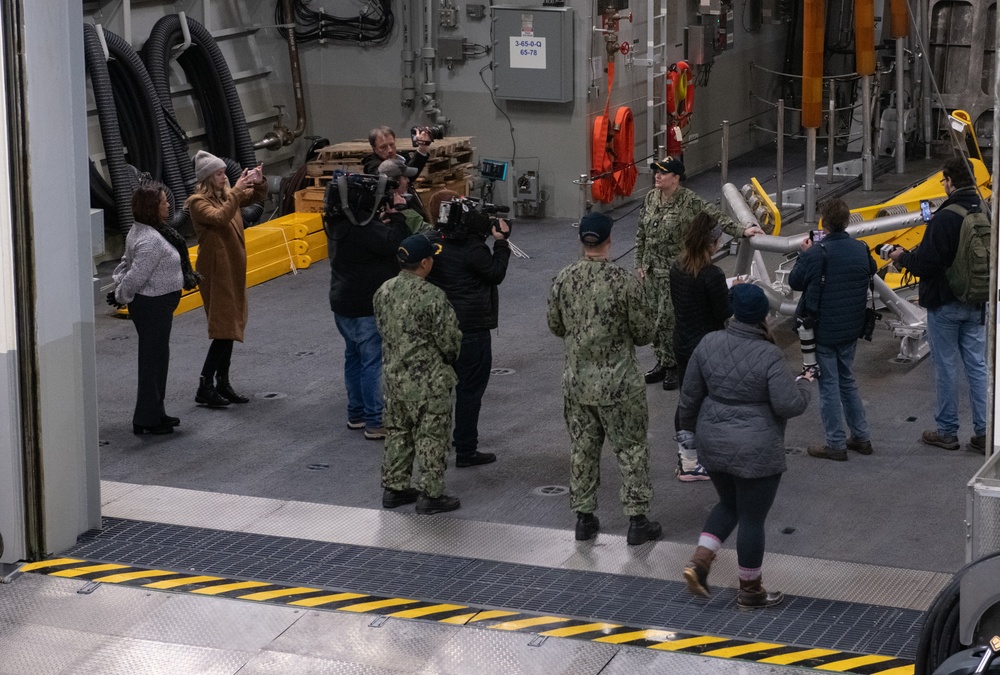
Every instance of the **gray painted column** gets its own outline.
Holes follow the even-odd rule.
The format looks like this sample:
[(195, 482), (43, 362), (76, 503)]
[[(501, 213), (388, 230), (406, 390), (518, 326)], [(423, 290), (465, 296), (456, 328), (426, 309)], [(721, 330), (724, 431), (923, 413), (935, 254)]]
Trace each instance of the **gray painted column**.
[[(10, 467), (17, 467), (26, 442), (33, 442), (40, 451), (44, 483), (41, 487), (46, 552), (58, 552), (73, 545), (79, 533), (100, 525), (100, 499), (95, 364), (93, 292), (89, 204), (86, 113), (86, 82), (83, 61), (82, 6), (73, 0), (23, 3), (23, 24), (28, 156), (10, 158), (24, 166), (29, 200), (27, 208), (34, 249), (35, 326), (20, 326), (18, 330), (33, 330), (38, 352), (33, 364), (38, 376), (37, 400), (40, 412), (40, 434), (34, 439), (20, 438), (11, 422), (19, 402), (8, 394), (0, 404), (0, 432), (13, 443), (0, 445), (0, 482)], [(12, 352), (4, 341), (0, 373), (0, 385), (12, 382)], [(10, 304), (11, 290), (0, 281), (1, 303)], [(3, 560), (16, 560), (15, 545)]]

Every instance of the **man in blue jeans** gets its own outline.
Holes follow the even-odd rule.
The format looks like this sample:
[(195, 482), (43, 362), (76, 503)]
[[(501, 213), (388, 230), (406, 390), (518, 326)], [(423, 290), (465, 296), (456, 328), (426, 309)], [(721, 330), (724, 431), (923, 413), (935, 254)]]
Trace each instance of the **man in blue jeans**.
[[(396, 254), (402, 240), (410, 234), (403, 214), (392, 207), (405, 208), (405, 200), (395, 195), (401, 203), (386, 207), (367, 224), (354, 224), (344, 215), (332, 215), (326, 219), (331, 275), (329, 299), (337, 327), (345, 342), (344, 380), (348, 398), (348, 428), (364, 431), (364, 437), (369, 440), (383, 440), (386, 434), (382, 418), (384, 405), (382, 393), (382, 341), (374, 319), (373, 296), (382, 283), (398, 274), (399, 268)], [(368, 214), (362, 214), (358, 223), (362, 223)]]
[(957, 205), (970, 212), (982, 208), (971, 166), (964, 158), (956, 157), (944, 162), (942, 183), (948, 198), (939, 208), (929, 222), (920, 245), (911, 252), (899, 247), (890, 253), (891, 260), (919, 278), (919, 304), (927, 310), (927, 327), (935, 373), (937, 402), (936, 429), (923, 431), (921, 441), (951, 451), (961, 447), (957, 434), (959, 428), (957, 375), (959, 360), (963, 363), (970, 391), (973, 431), (968, 450), (985, 454), (988, 374), (986, 363), (985, 305), (964, 303), (956, 298), (947, 280), (947, 270), (954, 262), (957, 253), (963, 217), (946, 207)]
[[(845, 231), (851, 214), (843, 200), (835, 199), (821, 205), (821, 234), (814, 243), (812, 234), (804, 240), (801, 253), (789, 276), (791, 289), (803, 291), (796, 314), (814, 323), (821, 417), (825, 434), (825, 445), (807, 447), (808, 455), (842, 462), (848, 459), (848, 448), (866, 456), (873, 452), (864, 408), (852, 370), (857, 343), (862, 334), (870, 284), (877, 267), (865, 244), (853, 238)], [(850, 436), (843, 431), (845, 419)]]

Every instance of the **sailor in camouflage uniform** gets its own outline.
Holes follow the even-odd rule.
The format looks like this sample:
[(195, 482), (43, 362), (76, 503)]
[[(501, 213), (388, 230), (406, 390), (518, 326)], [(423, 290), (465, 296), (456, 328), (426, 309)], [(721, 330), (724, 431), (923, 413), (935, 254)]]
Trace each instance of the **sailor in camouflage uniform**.
[(661, 525), (646, 518), (652, 493), (647, 436), (648, 415), (646, 395), (635, 354), (635, 345), (649, 344), (654, 326), (647, 310), (642, 286), (632, 274), (609, 261), (611, 221), (605, 214), (589, 213), (580, 220), (579, 233), (583, 247), (583, 259), (563, 269), (555, 278), (548, 302), (547, 322), (552, 333), (566, 341), (566, 359), (563, 377), (564, 414), (571, 441), (571, 506), (577, 514), (576, 539), (583, 542), (596, 536), (600, 523), (595, 515), (601, 450), (606, 435), (618, 460), (622, 477), (620, 497), (626, 515), (632, 516), (626, 542), (634, 546), (660, 537)]
[(685, 180), (684, 164), (679, 159), (668, 157), (651, 165), (654, 176), (654, 189), (648, 192), (639, 213), (635, 258), (638, 277), (644, 280), (651, 311), (655, 318), (655, 330), (652, 342), (657, 361), (656, 366), (645, 374), (646, 383), (663, 382), (663, 389), (669, 390), (678, 389), (678, 380), (673, 345), (674, 313), (670, 294), (669, 271), (676, 257), (680, 254), (689, 224), (698, 213), (705, 211), (715, 219), (725, 232), (734, 238), (747, 237), (764, 233), (758, 226), (744, 228), (689, 189), (680, 187), (680, 182)]
[[(383, 508), (393, 508), (416, 501), (416, 513), (431, 514), (460, 508), (459, 498), (444, 495), (444, 476), (452, 420), (450, 391), (457, 380), (452, 364), (458, 358), (462, 337), (457, 318), (443, 291), (425, 280), (441, 247), (421, 233), (404, 239), (397, 253), (402, 269), (398, 276), (385, 282), (376, 292), (374, 298), (375, 319), (383, 341), (383, 379), (385, 394), (385, 424), (387, 432), (382, 470)], [(417, 489), (410, 485), (415, 455), (420, 475)]]

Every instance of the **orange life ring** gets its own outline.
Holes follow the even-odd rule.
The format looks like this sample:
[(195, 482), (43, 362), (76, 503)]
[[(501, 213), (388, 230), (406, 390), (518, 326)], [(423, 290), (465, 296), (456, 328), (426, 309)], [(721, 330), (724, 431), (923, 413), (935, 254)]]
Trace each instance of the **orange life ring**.
[(629, 196), (633, 191), (637, 177), (637, 172), (634, 159), (634, 125), (633, 114), (630, 108), (622, 105), (616, 112), (614, 129), (613, 148), (613, 164), (615, 187), (615, 194), (622, 196)]
[(679, 127), (686, 126), (688, 119), (693, 112), (695, 87), (691, 74), (693, 69), (684, 61), (679, 61), (669, 67), (667, 73), (668, 80), (666, 89), (667, 107), (667, 114), (678, 120)]

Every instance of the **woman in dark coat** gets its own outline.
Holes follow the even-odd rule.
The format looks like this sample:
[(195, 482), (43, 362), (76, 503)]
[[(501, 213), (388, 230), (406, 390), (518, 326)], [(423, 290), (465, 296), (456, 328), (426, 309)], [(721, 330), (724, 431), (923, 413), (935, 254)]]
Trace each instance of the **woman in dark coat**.
[(165, 414), (164, 402), (169, 364), (169, 343), (173, 313), (178, 305), (185, 279), (182, 261), (187, 262), (186, 243), (165, 224), (170, 210), (164, 185), (151, 182), (142, 184), (133, 194), (132, 207), (135, 221), (126, 238), (124, 257), (113, 274), (115, 289), (108, 301), (120, 306), (126, 305), (138, 335), (138, 381), (136, 401), (133, 417), (133, 433), (169, 434), (181, 421)]
[(212, 342), (205, 360), (195, 402), (210, 407), (224, 407), (232, 403), (246, 403), (249, 399), (233, 390), (229, 380), (230, 363), (234, 341), (243, 341), (247, 319), (246, 264), (247, 260), (241, 207), (264, 199), (267, 193), (266, 181), (259, 166), (253, 169), (244, 169), (234, 186), (230, 187), (224, 161), (205, 151), (199, 151), (194, 158), (197, 187), (186, 203), (199, 244), (197, 270), (203, 277), (200, 290), (208, 320), (208, 332)]
[(770, 307), (762, 290), (750, 284), (738, 284), (730, 291), (733, 315), (725, 330), (707, 334), (696, 347), (690, 361), (680, 399), (680, 428), (693, 432), (699, 458), (720, 497), (705, 523), (693, 559), (683, 573), (691, 593), (708, 596), (707, 577), (716, 552), (738, 525), (737, 552), (740, 588), (736, 603), (743, 608), (769, 607), (782, 602), (782, 593), (768, 593), (761, 585), (761, 569), (764, 553), (764, 525), (786, 465), (784, 449), (785, 421), (804, 412), (809, 403), (810, 372), (796, 377), (789, 371), (782, 352), (773, 342), (765, 322)]
[[(725, 322), (732, 314), (725, 273), (712, 263), (712, 256), (717, 252), (723, 231), (715, 218), (703, 210), (692, 220), (683, 242), (683, 249), (670, 269), (670, 287), (675, 319), (673, 346), (680, 386), (683, 386), (685, 371), (694, 349), (705, 335), (724, 328)], [(679, 481), (686, 482), (709, 480), (708, 474), (698, 461), (693, 441), (688, 434), (677, 433), (678, 451), (678, 465), (675, 473)], [(680, 432), (679, 405), (675, 417), (675, 432)]]

